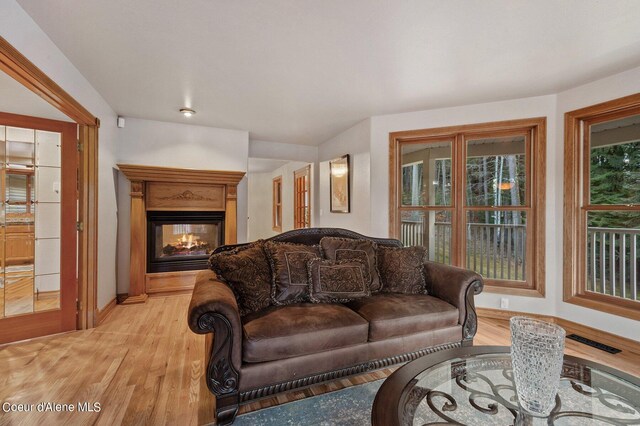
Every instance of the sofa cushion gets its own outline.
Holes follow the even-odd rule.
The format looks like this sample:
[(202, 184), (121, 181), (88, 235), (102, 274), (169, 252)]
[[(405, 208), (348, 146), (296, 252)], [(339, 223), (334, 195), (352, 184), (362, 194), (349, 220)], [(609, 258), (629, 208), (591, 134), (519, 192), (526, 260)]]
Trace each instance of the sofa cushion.
[(424, 275), (424, 263), (427, 253), (425, 248), (420, 246), (397, 248), (380, 246), (377, 251), (378, 255), (378, 268), (383, 283), (382, 292), (386, 292), (412, 294), (425, 294), (427, 293)]
[(447, 327), (458, 325), (458, 309), (438, 298), (426, 295), (390, 294), (382, 293), (365, 298), (354, 300), (346, 305), (369, 322), (369, 341), (378, 341), (398, 336), (402, 336)]
[(314, 303), (334, 303), (347, 302), (356, 298), (365, 297), (370, 295), (369, 284), (369, 280), (365, 278), (365, 270), (368, 270), (368, 265), (360, 259), (343, 260), (337, 261), (317, 258), (308, 262), (307, 266), (309, 275), (309, 292), (310, 300)]
[(316, 245), (311, 246), (302, 244), (271, 242), (265, 243), (265, 250), (270, 263), (272, 276), (271, 299), (275, 305), (284, 305), (308, 301), (308, 279), (307, 262), (314, 258), (320, 257), (320, 248)]
[(241, 317), (272, 305), (271, 298), (271, 274), (267, 258), (263, 250), (263, 240), (258, 241), (235, 249), (214, 254), (209, 258), (209, 265), (222, 281), (226, 282), (232, 289), (236, 297)]
[(365, 271), (367, 275), (366, 277), (369, 281), (369, 288), (373, 294), (381, 290), (381, 283), (377, 266), (377, 258), (376, 254), (377, 244), (372, 241), (333, 237), (325, 237), (321, 239), (320, 244), (324, 256), (328, 259), (340, 261), (341, 260), (359, 259), (366, 263), (367, 267)]
[(329, 350), (367, 342), (368, 332), (368, 322), (359, 315), (345, 306), (336, 304), (317, 304), (304, 303), (273, 307), (247, 317), (243, 325), (243, 361), (249, 363), (262, 362), (287, 358)]

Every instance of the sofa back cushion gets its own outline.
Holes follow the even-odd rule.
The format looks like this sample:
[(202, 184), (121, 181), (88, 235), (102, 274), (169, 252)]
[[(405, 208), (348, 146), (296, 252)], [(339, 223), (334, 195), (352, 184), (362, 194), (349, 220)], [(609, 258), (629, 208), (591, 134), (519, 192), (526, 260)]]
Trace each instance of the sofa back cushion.
[(314, 245), (319, 244), (321, 239), (325, 237), (335, 237), (355, 239), (364, 239), (373, 241), (379, 245), (383, 245), (397, 247), (402, 247), (402, 243), (396, 239), (370, 237), (357, 233), (353, 231), (339, 228), (326, 228), (304, 228), (287, 231), (270, 238), (266, 241), (298, 243), (299, 244)]
[(427, 257), (427, 252), (424, 247), (418, 246), (400, 248), (384, 247), (380, 246), (377, 251), (378, 255), (378, 268), (383, 285), (382, 292), (391, 293), (418, 294), (427, 294), (425, 278), (424, 277), (424, 263)]
[(357, 298), (365, 297), (370, 295), (368, 275), (364, 272), (368, 270), (368, 265), (363, 261), (359, 259), (341, 260), (337, 261), (317, 258), (311, 260), (307, 263), (307, 267), (309, 276), (309, 290), (310, 300), (315, 303), (338, 303), (347, 302)]
[(219, 278), (228, 284), (235, 294), (241, 316), (258, 311), (272, 305), (271, 298), (271, 276), (269, 264), (263, 248), (265, 243), (261, 240), (230, 250), (213, 254), (209, 260), (209, 265)]
[(377, 244), (371, 240), (342, 238), (334, 237), (325, 237), (320, 240), (320, 245), (325, 258), (332, 260), (339, 261), (357, 259), (361, 261), (365, 264), (365, 278), (371, 293), (376, 293), (380, 291), (382, 287), (377, 266), (377, 255), (376, 257)]
[(272, 274), (271, 295), (272, 302), (276, 305), (284, 305), (302, 302), (309, 300), (307, 262), (315, 258), (320, 257), (320, 249), (318, 245), (308, 245), (300, 244), (272, 242), (270, 241), (265, 244), (265, 251), (269, 260)]

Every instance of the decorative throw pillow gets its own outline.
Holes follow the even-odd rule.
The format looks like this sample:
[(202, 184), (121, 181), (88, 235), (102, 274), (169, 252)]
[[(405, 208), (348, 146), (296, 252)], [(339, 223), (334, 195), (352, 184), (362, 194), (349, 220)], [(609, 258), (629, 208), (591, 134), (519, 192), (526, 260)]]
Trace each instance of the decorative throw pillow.
[(308, 300), (308, 283), (307, 262), (312, 259), (320, 256), (320, 250), (318, 245), (310, 245), (270, 241), (265, 244), (265, 251), (270, 262), (272, 274), (271, 295), (272, 302), (277, 305), (285, 305), (293, 303), (303, 302)]
[(378, 246), (378, 267), (383, 285), (382, 292), (388, 292), (411, 294), (425, 294), (427, 293), (424, 275), (424, 262), (426, 259), (427, 252), (425, 248), (420, 246), (397, 248), (392, 247)]
[(327, 259), (339, 261), (344, 260), (358, 259), (364, 262), (367, 266), (365, 269), (365, 277), (372, 293), (380, 292), (382, 286), (377, 266), (377, 258), (376, 253), (377, 245), (373, 241), (333, 237), (325, 237), (320, 240), (320, 245), (324, 255)]
[(241, 317), (263, 309), (271, 305), (271, 275), (268, 261), (263, 249), (264, 241), (260, 240), (250, 244), (228, 251), (213, 254), (209, 260), (210, 268), (225, 282), (232, 288), (237, 299)]
[(316, 258), (309, 261), (307, 264), (309, 279), (309, 290), (310, 300), (315, 303), (338, 303), (347, 302), (357, 298), (369, 296), (370, 292), (368, 285), (368, 279), (365, 273), (369, 266), (363, 261), (359, 259), (343, 260), (338, 261)]

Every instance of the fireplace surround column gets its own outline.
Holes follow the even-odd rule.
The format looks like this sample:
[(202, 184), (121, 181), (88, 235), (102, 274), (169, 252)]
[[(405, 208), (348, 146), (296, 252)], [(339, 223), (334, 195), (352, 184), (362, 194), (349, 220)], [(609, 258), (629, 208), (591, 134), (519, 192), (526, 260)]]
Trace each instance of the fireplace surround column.
[(237, 240), (237, 185), (244, 176), (245, 172), (233, 171), (199, 170), (122, 164), (118, 164), (118, 168), (131, 181), (130, 252), (130, 283), (128, 295), (120, 298), (120, 304), (144, 303), (150, 293), (163, 293), (173, 291), (183, 291), (193, 287), (196, 271), (157, 272), (147, 271), (147, 212), (153, 213), (157, 211), (183, 211), (187, 212), (202, 211), (224, 212), (224, 244), (235, 244)]
[(145, 264), (146, 260), (145, 255), (146, 231), (146, 213), (144, 197), (144, 181), (131, 181), (131, 200), (130, 226), (131, 228), (130, 239), (130, 285), (127, 297), (120, 302), (122, 304), (130, 304), (143, 303), (147, 300), (148, 296), (145, 291)]

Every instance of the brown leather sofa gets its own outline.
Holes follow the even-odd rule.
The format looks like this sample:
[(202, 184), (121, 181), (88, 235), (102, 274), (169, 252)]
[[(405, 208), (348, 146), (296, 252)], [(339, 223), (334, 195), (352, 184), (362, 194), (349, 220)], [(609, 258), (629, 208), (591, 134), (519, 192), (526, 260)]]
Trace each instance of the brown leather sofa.
[[(408, 361), (439, 350), (470, 345), (478, 327), (473, 298), (484, 288), (482, 278), (475, 272), (426, 261), (425, 272), (428, 295), (381, 293), (345, 304), (324, 304), (302, 303), (273, 307), (240, 318), (237, 303), (231, 288), (219, 281), (213, 271), (203, 271), (197, 277), (188, 313), (189, 326), (195, 333), (206, 334), (206, 385), (215, 398), (215, 411), (218, 424), (231, 424), (235, 418), (240, 404), (282, 392), (373, 370)], [(373, 240), (379, 245), (402, 247), (398, 240), (366, 237), (348, 230), (331, 228), (313, 228), (285, 232), (270, 240), (317, 245), (324, 236)], [(208, 407), (201, 402), (200, 414), (213, 415), (213, 403)], [(216, 250), (223, 251), (238, 246), (224, 246)]]

